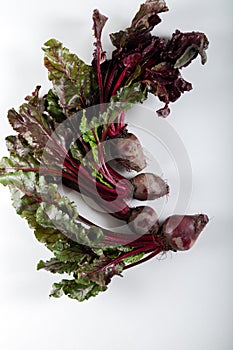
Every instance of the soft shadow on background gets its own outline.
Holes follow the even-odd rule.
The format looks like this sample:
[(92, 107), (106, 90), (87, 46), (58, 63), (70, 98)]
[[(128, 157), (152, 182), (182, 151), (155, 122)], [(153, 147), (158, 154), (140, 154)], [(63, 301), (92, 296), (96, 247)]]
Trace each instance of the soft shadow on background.
[[(182, 96), (177, 103), (171, 105), (172, 113), (168, 120), (182, 139), (190, 158), (193, 172), (193, 191), (188, 210), (190, 213), (205, 212), (212, 218), (205, 231), (191, 251), (186, 253), (168, 254), (124, 273), (124, 278), (115, 278), (106, 292), (94, 299), (80, 303), (65, 298), (52, 300), (48, 296), (52, 283), (60, 278), (47, 273), (35, 271), (38, 260), (49, 258), (49, 252), (36, 241), (26, 223), (17, 215), (12, 207), (8, 190), (0, 186), (0, 218), (1, 222), (0, 267), (1, 288), (0, 293), (0, 345), (2, 349), (12, 350), (39, 349), (51, 350), (66, 349), (107, 349), (118, 350), (123, 349), (204, 350), (231, 350), (233, 342), (232, 332), (233, 316), (233, 267), (232, 250), (233, 244), (232, 223), (232, 115), (232, 31), (231, 16), (233, 8), (231, 1), (198, 1), (193, 2), (168, 0), (169, 12), (161, 15), (163, 21), (157, 29), (158, 34), (170, 35), (176, 28), (185, 31), (204, 31), (209, 38), (208, 63), (203, 67), (198, 60), (183, 72), (185, 78), (193, 83), (194, 90)], [(0, 156), (6, 155), (4, 137), (12, 133), (6, 117), (8, 109), (19, 106), (25, 97), (38, 85), (42, 85), (42, 92), (46, 92), (50, 86), (43, 63), (43, 54), (40, 46), (51, 37), (56, 37), (89, 64), (92, 59), (93, 42), (91, 17), (93, 8), (99, 8), (109, 19), (104, 32), (104, 47), (108, 53), (111, 49), (107, 33), (126, 28), (142, 1), (135, 0), (112, 2), (105, 0), (87, 0), (83, 3), (72, 0), (68, 2), (40, 0), (36, 5), (27, 0), (9, 1), (0, 6), (0, 22), (1, 48), (0, 61), (1, 73), (0, 96)], [(153, 97), (146, 102), (147, 107), (156, 109), (159, 103)]]

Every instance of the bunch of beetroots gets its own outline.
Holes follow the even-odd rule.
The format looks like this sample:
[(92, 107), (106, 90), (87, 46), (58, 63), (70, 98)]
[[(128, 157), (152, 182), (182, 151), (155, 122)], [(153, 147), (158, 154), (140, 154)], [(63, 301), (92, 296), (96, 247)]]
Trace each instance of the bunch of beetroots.
[[(141, 201), (158, 199), (169, 194), (169, 186), (162, 178), (152, 173), (142, 172), (147, 166), (141, 143), (137, 136), (129, 132), (125, 120), (125, 113), (133, 104), (143, 102), (150, 92), (164, 102), (164, 107), (156, 111), (159, 116), (166, 117), (170, 111), (168, 105), (178, 99), (183, 92), (191, 90), (192, 86), (181, 77), (181, 69), (187, 66), (199, 53), (203, 64), (206, 60), (207, 38), (202, 32), (181, 33), (178, 29), (169, 39), (151, 35), (152, 30), (160, 21), (158, 14), (169, 10), (163, 0), (147, 0), (141, 7), (126, 30), (111, 34), (110, 38), (115, 48), (111, 58), (107, 58), (101, 43), (101, 34), (107, 18), (95, 9), (93, 15), (95, 46), (94, 57), (91, 65), (86, 64), (55, 39), (47, 41), (44, 48), (45, 54), (44, 62), (54, 87), (43, 97), (39, 96), (39, 85), (20, 107), (18, 113), (14, 108), (8, 111), (8, 120), (17, 134), (6, 138), (10, 158), (4, 157), (1, 162), (0, 181), (3, 185), (8, 185), (12, 193), (13, 204), (18, 214), (25, 218), (34, 230), (36, 238), (47, 246), (55, 256), (47, 262), (40, 261), (38, 267), (54, 273), (71, 273), (74, 279), (64, 279), (59, 283), (55, 283), (51, 295), (58, 297), (64, 293), (72, 298), (82, 301), (105, 290), (114, 275), (120, 275), (122, 271), (146, 261), (158, 254), (165, 251), (187, 250), (192, 246), (209, 220), (205, 214), (189, 215), (172, 215), (160, 224), (155, 209), (145, 205), (130, 208), (129, 204), (131, 198)], [(74, 203), (58, 192), (60, 183), (89, 198), (110, 215), (123, 221), (132, 231), (121, 233), (100, 227), (89, 219), (79, 214)], [(119, 169), (126, 169), (131, 176), (131, 171), (138, 172), (137, 176), (125, 177)]]

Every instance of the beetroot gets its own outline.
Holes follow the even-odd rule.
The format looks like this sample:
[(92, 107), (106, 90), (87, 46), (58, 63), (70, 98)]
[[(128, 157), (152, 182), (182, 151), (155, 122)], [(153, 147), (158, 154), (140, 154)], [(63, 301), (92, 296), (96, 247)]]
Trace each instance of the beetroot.
[(112, 159), (114, 159), (121, 163), (126, 169), (130, 170), (134, 170), (138, 172), (145, 168), (147, 164), (145, 158), (141, 144), (139, 140), (135, 135), (131, 133), (126, 133), (122, 137), (118, 137), (113, 139), (108, 142), (109, 146), (109, 149)]
[(133, 208), (130, 215), (129, 220), (128, 220), (130, 228), (136, 233), (143, 235), (148, 233), (151, 234), (157, 234), (159, 227), (158, 217), (154, 209), (148, 206), (138, 206), (140, 207)]
[(158, 176), (152, 173), (141, 173), (130, 180), (134, 188), (133, 198), (141, 200), (153, 200), (161, 197), (168, 194), (169, 192), (169, 187), (163, 179), (162, 179)]
[(209, 221), (207, 215), (201, 214), (195, 215), (173, 215), (166, 219), (162, 226), (162, 234), (166, 239), (171, 248), (175, 250), (187, 250), (191, 248), (197, 239), (199, 235)]

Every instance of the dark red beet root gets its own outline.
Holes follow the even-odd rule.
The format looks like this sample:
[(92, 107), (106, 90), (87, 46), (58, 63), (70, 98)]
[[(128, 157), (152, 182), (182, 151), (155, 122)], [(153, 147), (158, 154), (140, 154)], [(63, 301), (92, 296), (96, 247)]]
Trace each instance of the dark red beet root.
[(137, 137), (134, 134), (128, 133), (120, 138), (115, 138), (108, 141), (110, 148), (110, 152), (111, 156), (114, 160), (118, 160), (124, 167), (130, 170), (140, 171), (146, 167), (146, 163), (141, 144)]
[(208, 216), (203, 214), (197, 215), (174, 215), (166, 219), (162, 226), (162, 234), (166, 239), (170, 247), (175, 250), (187, 250), (191, 248), (197, 239), (199, 235), (209, 221)]
[(131, 178), (131, 182), (134, 188), (134, 192), (133, 196), (135, 199), (144, 200), (153, 200), (161, 197), (168, 194), (169, 192), (169, 187), (164, 180), (157, 176), (152, 173), (143, 173), (136, 176), (132, 179)]
[(149, 233), (154, 235), (158, 233), (159, 227), (158, 217), (154, 209), (148, 206), (138, 206), (140, 207), (133, 208), (130, 216), (128, 222), (132, 231), (141, 235)]

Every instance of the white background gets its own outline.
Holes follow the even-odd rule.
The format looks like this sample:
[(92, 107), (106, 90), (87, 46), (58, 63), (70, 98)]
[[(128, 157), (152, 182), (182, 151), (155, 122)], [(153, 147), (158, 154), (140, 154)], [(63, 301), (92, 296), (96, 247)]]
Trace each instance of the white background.
[[(0, 244), (0, 348), (8, 350), (42, 349), (47, 350), (75, 349), (90, 350), (151, 349), (176, 350), (231, 350), (233, 346), (232, 326), (233, 322), (233, 271), (232, 250), (233, 244), (232, 221), (232, 130), (232, 124), (230, 111), (232, 99), (232, 5), (230, 0), (214, 1), (202, 1), (168, 0), (169, 12), (162, 15), (163, 21), (158, 28), (158, 33), (170, 34), (177, 28), (183, 31), (199, 30), (205, 32), (209, 38), (208, 63), (203, 67), (198, 59), (183, 72), (185, 78), (193, 83), (194, 89), (184, 95), (173, 106), (169, 122), (181, 137), (191, 160), (193, 172), (193, 191), (189, 208), (189, 213), (204, 212), (211, 217), (210, 223), (192, 250), (185, 253), (169, 254), (162, 260), (156, 259), (125, 273), (123, 278), (114, 278), (108, 291), (89, 301), (79, 303), (66, 298), (48, 299), (50, 287), (57, 277), (43, 271), (36, 272), (37, 261), (50, 257), (48, 251), (36, 241), (24, 220), (17, 216), (11, 205), (8, 189), (0, 187), (0, 221), (1, 225)], [(122, 1), (93, 0), (77, 1), (43, 0), (36, 2), (25, 0), (17, 1), (9, 0), (0, 5), (0, 34), (1, 38), (0, 67), (1, 72), (0, 93), (0, 156), (6, 155), (4, 137), (13, 132), (6, 119), (7, 109), (19, 106), (36, 85), (41, 84), (45, 93), (50, 86), (46, 70), (43, 66), (43, 54), (40, 48), (51, 37), (57, 38), (89, 64), (92, 58), (92, 10), (96, 8), (109, 17), (104, 33), (104, 46), (107, 51), (111, 50), (107, 33), (126, 28), (142, 1), (134, 0)], [(157, 101), (151, 98), (146, 105), (156, 108)]]

